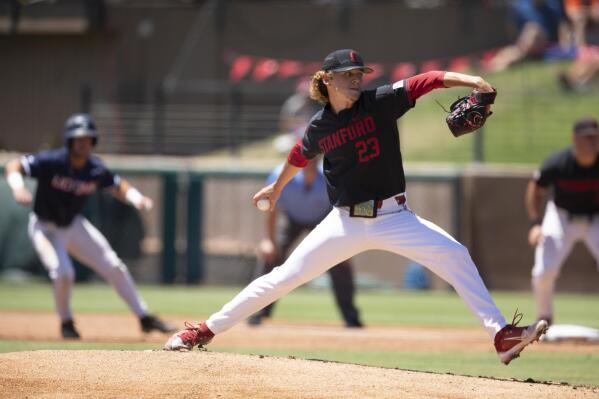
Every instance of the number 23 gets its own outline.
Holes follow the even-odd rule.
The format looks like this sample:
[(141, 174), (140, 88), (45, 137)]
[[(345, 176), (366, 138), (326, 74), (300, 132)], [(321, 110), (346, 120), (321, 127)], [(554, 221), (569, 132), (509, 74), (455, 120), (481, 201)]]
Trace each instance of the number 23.
[(355, 146), (358, 150), (358, 158), (360, 163), (365, 163), (374, 158), (378, 157), (380, 154), (380, 148), (378, 139), (376, 137), (372, 137), (366, 140), (356, 142)]

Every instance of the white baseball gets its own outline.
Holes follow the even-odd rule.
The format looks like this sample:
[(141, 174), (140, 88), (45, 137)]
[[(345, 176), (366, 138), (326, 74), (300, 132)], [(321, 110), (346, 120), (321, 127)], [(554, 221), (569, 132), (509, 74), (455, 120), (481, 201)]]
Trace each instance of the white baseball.
[(266, 198), (263, 198), (257, 201), (257, 208), (262, 211), (266, 211), (270, 210), (270, 206), (271, 206), (270, 200)]

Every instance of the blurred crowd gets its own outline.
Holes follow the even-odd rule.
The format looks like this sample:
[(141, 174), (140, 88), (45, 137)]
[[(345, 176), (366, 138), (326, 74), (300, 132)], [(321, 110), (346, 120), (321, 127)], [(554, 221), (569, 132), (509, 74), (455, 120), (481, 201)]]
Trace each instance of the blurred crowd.
[(599, 0), (514, 0), (511, 5), (513, 22), (519, 32), (516, 41), (512, 44), (501, 49), (485, 63), (484, 68), (487, 72), (495, 72), (504, 70), (513, 65), (526, 59), (571, 60), (571, 64), (556, 77), (564, 91), (581, 91), (588, 90), (591, 82), (599, 72)]

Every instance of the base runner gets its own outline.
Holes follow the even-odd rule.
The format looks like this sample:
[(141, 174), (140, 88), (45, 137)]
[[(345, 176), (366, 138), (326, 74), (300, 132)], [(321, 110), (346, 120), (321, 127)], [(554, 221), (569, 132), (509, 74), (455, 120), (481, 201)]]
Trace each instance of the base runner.
[(75, 114), (67, 120), (64, 133), (65, 147), (41, 152), (11, 160), (6, 167), (7, 181), (17, 202), (28, 207), (33, 197), (24, 184), (23, 174), (38, 180), (33, 210), (30, 214), (28, 231), (34, 247), (52, 282), (56, 309), (61, 322), (61, 336), (66, 339), (79, 339), (80, 335), (75, 325), (71, 309), (71, 293), (75, 278), (75, 272), (69, 255), (73, 256), (108, 281), (138, 318), (143, 332), (158, 331), (165, 333), (175, 331), (174, 326), (148, 313), (147, 306), (138, 293), (128, 269), (111, 247), (106, 239), (81, 213), (89, 196), (100, 189), (110, 189), (116, 197), (140, 210), (146, 210), (152, 208), (152, 200), (144, 196), (126, 181), (113, 173), (91, 152), (99, 139), (95, 123), (88, 114)]

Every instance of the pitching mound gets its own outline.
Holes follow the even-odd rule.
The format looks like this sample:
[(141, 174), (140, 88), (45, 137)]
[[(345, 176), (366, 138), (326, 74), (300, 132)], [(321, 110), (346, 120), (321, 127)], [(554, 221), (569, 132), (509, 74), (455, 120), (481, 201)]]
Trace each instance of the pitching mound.
[(35, 351), (0, 354), (0, 398), (44, 397), (49, 398), (93, 397), (130, 398), (136, 397), (151, 398), (193, 397), (208, 398), (402, 398), (539, 398), (543, 397), (566, 398), (586, 398), (597, 397), (598, 393), (595, 389), (556, 385), (538, 384), (416, 372), (317, 361), (194, 351), (187, 353), (177, 353), (158, 351)]

